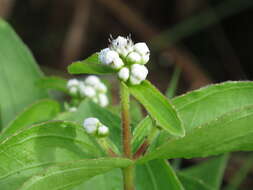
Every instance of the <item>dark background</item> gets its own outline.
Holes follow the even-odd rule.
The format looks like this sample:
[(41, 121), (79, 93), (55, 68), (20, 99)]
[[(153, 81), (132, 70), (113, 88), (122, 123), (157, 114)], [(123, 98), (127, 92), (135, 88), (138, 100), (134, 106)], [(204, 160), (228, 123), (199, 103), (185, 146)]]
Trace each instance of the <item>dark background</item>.
[[(253, 0), (125, 0), (0, 0), (0, 16), (8, 20), (31, 50), (38, 62), (46, 73), (65, 75), (67, 65), (73, 61), (83, 59), (95, 52), (107, 46), (110, 33), (114, 36), (131, 34), (134, 41), (144, 41), (149, 44), (151, 51), (151, 60), (149, 66), (150, 70), (149, 79), (164, 92), (176, 67), (182, 70), (177, 94), (212, 83), (230, 80), (253, 80), (253, 35)], [(240, 168), (248, 154), (236, 153), (231, 160), (224, 179), (224, 184), (228, 184), (235, 172)], [(252, 189), (252, 169), (248, 169), (246, 178), (241, 186), (241, 189)], [(183, 166), (187, 166), (200, 160), (188, 160), (183, 162)]]

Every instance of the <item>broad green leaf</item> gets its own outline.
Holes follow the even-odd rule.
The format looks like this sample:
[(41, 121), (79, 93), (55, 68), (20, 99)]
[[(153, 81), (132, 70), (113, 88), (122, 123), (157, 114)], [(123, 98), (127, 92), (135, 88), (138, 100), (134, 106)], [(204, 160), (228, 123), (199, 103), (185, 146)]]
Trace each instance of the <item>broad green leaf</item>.
[[(177, 175), (179, 179), (185, 188), (185, 190), (214, 190), (211, 188), (207, 185), (201, 180), (197, 178), (179, 173)], [(208, 175), (207, 173), (206, 175)]]
[(72, 189), (73, 190), (100, 190), (98, 189), (105, 190), (123, 190), (123, 179), (122, 174), (120, 169), (114, 169), (104, 174), (99, 175), (94, 177), (80, 185), (79, 185)]
[(189, 168), (183, 169), (185, 170), (180, 171), (181, 174), (184, 174), (201, 180), (207, 185), (214, 190), (219, 190), (221, 185), (224, 173), (227, 163), (228, 159), (228, 155), (223, 155), (206, 161), (205, 161)]
[(141, 162), (158, 158), (183, 158), (204, 157), (221, 154), (226, 152), (235, 151), (249, 151), (253, 150), (253, 129), (252, 125), (253, 121), (253, 106), (249, 106), (240, 109), (225, 115), (211, 122), (201, 126), (195, 128), (183, 138), (173, 138), (169, 140), (165, 143), (154, 150), (150, 153), (139, 160)]
[(105, 125), (110, 129), (110, 134), (109, 136), (113, 142), (117, 145), (120, 150), (121, 148), (121, 130), (120, 125), (121, 127), (121, 121), (119, 117), (106, 109), (101, 107), (94, 103), (90, 100), (84, 100), (79, 106), (77, 111), (75, 112), (62, 114), (57, 118), (55, 119), (60, 119), (79, 122), (77, 123), (82, 124), (85, 118), (91, 117), (95, 117), (97, 118)]
[(96, 53), (95, 53), (86, 59), (82, 61), (78, 61), (71, 64), (68, 68), (68, 72), (71, 74), (108, 74), (115, 73), (116, 71), (110, 67), (102, 64), (101, 63), (98, 58), (98, 54)]
[(44, 89), (49, 89), (58, 90), (63, 92), (67, 94), (69, 93), (67, 87), (67, 81), (64, 79), (59, 77), (53, 76), (49, 77), (44, 77), (40, 79), (36, 82), (37, 86)]
[(109, 171), (115, 168), (123, 168), (128, 166), (133, 163), (131, 160), (123, 158), (102, 158), (98, 159), (88, 159), (63, 163), (55, 165), (36, 175), (24, 183), (20, 190), (43, 190), (47, 189), (54, 190), (65, 189), (69, 189), (74, 186), (83, 182), (95, 176)]
[(165, 130), (171, 134), (178, 136), (184, 136), (184, 129), (176, 111), (173, 106), (166, 97), (163, 96), (151, 83), (147, 81), (143, 81), (140, 85), (133, 85), (129, 86), (130, 93), (144, 106), (149, 113), (151, 117), (155, 120), (157, 125), (161, 127)]
[(25, 128), (37, 123), (49, 120), (55, 117), (60, 111), (60, 107), (59, 103), (53, 100), (42, 100), (33, 104), (28, 107), (15, 118), (3, 131), (0, 136), (0, 142), (4, 140), (4, 139)]
[(12, 29), (4, 20), (0, 19), (0, 74), (0, 112), (1, 116), (0, 117), (2, 121), (2, 126), (4, 126), (14, 118), (16, 114), (20, 112), (26, 106), (41, 98), (47, 97), (46, 93), (35, 85), (35, 81), (36, 81), (43, 76), (39, 69), (31, 53), (21, 40)]
[(141, 165), (137, 165), (136, 174), (136, 182), (137, 190), (165, 190), (169, 189), (174, 190), (184, 190), (184, 189), (173, 170), (169, 164), (166, 160), (153, 160)]
[(253, 104), (253, 97), (252, 99), (253, 91), (253, 82), (226, 82), (220, 84), (212, 85), (193, 91), (181, 96), (175, 98), (171, 101), (175, 106), (184, 124), (186, 132), (191, 130), (194, 128), (216, 119), (222, 115), (245, 106)]
[(72, 122), (56, 121), (39, 124), (25, 129), (10, 137), (3, 141), (0, 145), (0, 189), (7, 190), (16, 190), (23, 182), (36, 173), (41, 171), (51, 165), (61, 162), (70, 161), (74, 161), (86, 158), (95, 158), (103, 156), (104, 154), (94, 139), (86, 134), (81, 126)]
[(148, 116), (144, 118), (137, 126), (134, 130), (133, 133), (132, 144), (132, 148), (133, 152), (137, 152), (136, 151), (144, 141), (145, 139), (148, 135), (151, 130), (152, 126), (152, 119)]

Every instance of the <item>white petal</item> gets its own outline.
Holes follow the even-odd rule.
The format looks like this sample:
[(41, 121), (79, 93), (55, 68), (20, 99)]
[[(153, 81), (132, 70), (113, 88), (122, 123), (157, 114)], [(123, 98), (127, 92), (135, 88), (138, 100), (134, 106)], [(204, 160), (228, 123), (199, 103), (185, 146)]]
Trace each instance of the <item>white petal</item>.
[(119, 58), (119, 56), (117, 52), (112, 50), (108, 51), (105, 55), (104, 64), (108, 64), (107, 65), (111, 64), (114, 60)]
[(130, 73), (128, 68), (126, 67), (122, 67), (124, 68), (120, 69), (119, 73), (118, 71), (118, 76), (121, 80), (126, 81), (127, 81), (129, 77), (129, 73)]
[(95, 86), (96, 90), (100, 91), (98, 92), (106, 93), (107, 92), (107, 88), (106, 85), (101, 82), (99, 83)]
[(100, 79), (96, 76), (94, 75), (90, 75), (92, 76), (88, 76), (85, 80), (84, 82), (86, 85), (95, 86), (100, 83)]
[(109, 128), (107, 126), (103, 125), (101, 126), (99, 126), (98, 131), (98, 135), (101, 136), (107, 136), (109, 133)]
[(81, 95), (86, 96), (90, 98), (95, 96), (96, 94), (96, 92), (94, 88), (90, 86), (83, 86), (85, 87), (80, 87), (80, 91)]
[(140, 62), (142, 57), (140, 56), (141, 55), (136, 52), (132, 52), (126, 57), (130, 60), (128, 61), (135, 62)]
[(143, 65), (137, 64), (135, 64), (131, 66), (131, 75), (138, 79), (143, 80), (145, 80), (147, 76), (148, 72), (148, 69)]
[(141, 83), (143, 81), (139, 79), (134, 77), (135, 76), (130, 76), (130, 83), (133, 85), (137, 85)]
[(79, 85), (79, 81), (76, 79), (70, 79), (67, 83), (67, 88), (72, 88), (70, 87), (78, 86)]
[(106, 107), (109, 103), (108, 97), (104, 94), (99, 94), (98, 97), (99, 105), (102, 107)]
[(98, 119), (93, 117), (88, 117), (90, 118), (86, 118), (84, 121), (84, 126), (89, 125), (96, 125), (100, 122), (99, 121)]
[(124, 63), (121, 58), (117, 57), (119, 58), (115, 58), (112, 63), (111, 66), (112, 68), (116, 69), (120, 69), (124, 64)]
[(145, 55), (150, 53), (150, 51), (147, 45), (145, 44), (147, 43), (141, 42), (140, 43), (136, 43), (134, 46), (134, 50), (138, 53), (142, 55)]
[(98, 57), (99, 55), (99, 61), (100, 59), (101, 63), (105, 64), (105, 54), (109, 51), (111, 50), (108, 48), (104, 48), (106, 49), (103, 49), (100, 51)]
[(74, 86), (69, 88), (69, 92), (70, 94), (75, 96), (76, 94), (77, 96), (78, 91), (78, 87)]

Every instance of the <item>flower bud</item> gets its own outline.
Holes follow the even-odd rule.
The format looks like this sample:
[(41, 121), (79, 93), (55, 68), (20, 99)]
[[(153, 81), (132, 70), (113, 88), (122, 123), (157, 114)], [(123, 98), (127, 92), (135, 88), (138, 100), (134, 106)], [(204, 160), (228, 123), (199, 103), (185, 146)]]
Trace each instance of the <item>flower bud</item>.
[(130, 62), (137, 63), (141, 61), (142, 57), (140, 56), (141, 55), (136, 52), (131, 52), (127, 57), (127, 58)]
[(74, 86), (69, 88), (69, 92), (72, 96), (76, 96), (78, 92), (78, 87)]
[(130, 81), (131, 84), (136, 85), (140, 84), (142, 81), (146, 79), (148, 73), (148, 69), (143, 65), (137, 64), (135, 64), (131, 66), (131, 70)]
[(70, 79), (67, 83), (67, 88), (70, 88), (75, 86), (75, 87), (79, 85), (79, 81), (76, 79)]
[(128, 68), (127, 67), (123, 67), (123, 69), (122, 67), (118, 73), (118, 76), (121, 80), (126, 81), (127, 81), (129, 77), (129, 73), (130, 73)]
[(109, 103), (108, 97), (104, 94), (102, 93), (98, 95), (98, 102), (101, 107), (106, 107)]
[(116, 51), (121, 55), (125, 57), (126, 56), (130, 53), (129, 52), (133, 51), (133, 43), (131, 39), (127, 37), (127, 38), (120, 36), (117, 37), (117, 38), (111, 41), (111, 48)]
[(100, 80), (97, 76), (93, 75), (91, 75), (87, 77), (84, 82), (86, 85), (95, 86), (99, 84), (100, 84)]
[(91, 117), (86, 119), (85, 119), (83, 124), (84, 128), (88, 134), (95, 134), (97, 131), (99, 124), (100, 126), (100, 121), (96, 118)]
[(90, 86), (80, 85), (79, 89), (80, 87), (80, 93), (83, 97), (84, 96), (91, 98), (95, 96), (96, 94), (96, 92), (94, 88)]
[(101, 82), (99, 83), (95, 86), (96, 90), (100, 92), (101, 93), (106, 93), (107, 92), (107, 88), (106, 85)]
[(124, 64), (124, 63), (120, 57), (116, 58), (115, 58), (111, 64), (111, 67), (115, 69), (120, 69)]
[(150, 51), (147, 45), (145, 44), (147, 43), (141, 42), (140, 43), (136, 43), (134, 46), (134, 50), (138, 53), (143, 56), (144, 55), (150, 54)]
[(102, 125), (98, 127), (98, 136), (100, 137), (104, 137), (108, 136), (109, 132), (109, 128), (107, 126), (103, 125)]

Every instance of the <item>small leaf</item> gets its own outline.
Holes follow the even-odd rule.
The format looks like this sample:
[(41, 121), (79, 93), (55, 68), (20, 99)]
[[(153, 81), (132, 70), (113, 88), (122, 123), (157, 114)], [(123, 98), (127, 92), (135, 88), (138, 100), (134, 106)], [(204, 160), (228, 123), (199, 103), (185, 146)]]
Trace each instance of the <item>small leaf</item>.
[(143, 143), (145, 139), (148, 135), (152, 127), (152, 119), (148, 116), (144, 118), (136, 127), (133, 132), (132, 144), (132, 148), (133, 152), (136, 152), (137, 148)]
[[(182, 174), (190, 176), (201, 180), (207, 185), (214, 190), (219, 190), (221, 185), (224, 173), (227, 163), (228, 159), (228, 155), (224, 155), (217, 157), (197, 164), (197, 165), (187, 168), (179, 172)], [(205, 174), (209, 173), (208, 174), (208, 175)]]
[(133, 163), (131, 160), (123, 158), (99, 158), (101, 159), (87, 160), (89, 159), (84, 160), (74, 161), (71, 162), (58, 164), (50, 167), (41, 173), (34, 176), (30, 179), (24, 183), (20, 190), (43, 190), (47, 189), (54, 190), (63, 189), (67, 187), (68, 189), (77, 185), (85, 181), (86, 181), (94, 176), (107, 172), (115, 168), (123, 168), (128, 166)]
[(0, 142), (4, 140), (6, 138), (23, 129), (32, 125), (33, 124), (49, 120), (55, 117), (60, 111), (60, 107), (59, 103), (53, 100), (42, 100), (33, 104), (28, 107), (15, 118), (3, 131), (0, 136)]
[(184, 129), (177, 113), (173, 106), (170, 103), (167, 98), (162, 95), (151, 83), (147, 81), (143, 81), (140, 85), (130, 86), (129, 85), (130, 92), (147, 110), (152, 118), (157, 122), (156, 124), (171, 134), (178, 136), (184, 136)]
[(181, 96), (175, 98), (171, 101), (175, 106), (184, 124), (186, 132), (205, 123), (209, 122), (223, 115), (224, 114), (243, 107), (249, 105), (253, 105), (253, 97), (252, 99), (253, 91), (253, 82), (244, 81), (246, 82), (227, 82), (219, 84), (212, 85), (193, 91)]
[(86, 59), (82, 61), (78, 61), (71, 64), (68, 68), (68, 72), (71, 74), (108, 74), (115, 73), (116, 71), (110, 67), (105, 65), (101, 64), (98, 58), (98, 54), (96, 53), (95, 53)]
[(0, 189), (8, 189), (15, 190), (25, 181), (31, 176), (56, 163), (70, 161), (74, 161), (86, 158), (95, 158), (103, 156), (104, 154), (94, 139), (86, 134), (81, 126), (72, 122), (54, 121), (52, 122), (48, 122), (32, 126), (23, 130), (1, 142), (0, 147)]
[(184, 190), (184, 189), (182, 185), (173, 170), (169, 164), (166, 160), (153, 160), (141, 165), (137, 165), (136, 174), (136, 183), (137, 189), (142, 190), (169, 190), (167, 189), (176, 190)]
[(57, 90), (61, 91), (67, 94), (68, 94), (67, 83), (68, 82), (64, 79), (59, 77), (53, 76), (49, 77), (44, 77), (37, 81), (37, 83), (36, 83), (38, 87), (46, 89), (50, 89)]
[(207, 157), (212, 155), (216, 155), (232, 151), (253, 151), (253, 129), (252, 125), (253, 121), (253, 106), (249, 106), (244, 108), (243, 108), (225, 115), (211, 122), (201, 126), (195, 128), (183, 138), (174, 138), (169, 140), (165, 143), (157, 148), (152, 152), (148, 154), (139, 160), (141, 162), (158, 158), (184, 158), (203, 157)]
[(27, 47), (8, 24), (4, 20), (0, 19), (0, 73), (0, 114), (1, 122), (2, 126), (6, 126), (14, 117), (28, 105), (39, 99), (48, 97), (46, 93), (35, 85), (36, 81), (43, 76), (43, 75), (39, 69), (33, 56)]

